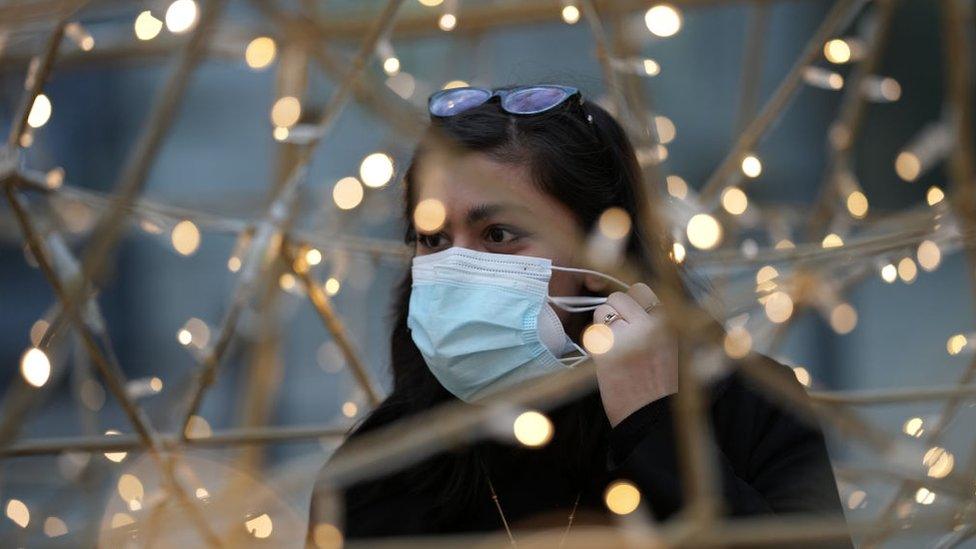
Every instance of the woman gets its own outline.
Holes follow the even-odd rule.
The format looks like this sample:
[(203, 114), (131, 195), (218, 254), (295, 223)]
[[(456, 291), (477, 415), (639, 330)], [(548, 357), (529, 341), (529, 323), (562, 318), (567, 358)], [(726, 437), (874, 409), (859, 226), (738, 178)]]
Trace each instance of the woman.
[[(406, 237), (417, 253), (397, 295), (391, 344), (393, 393), (350, 434), (351, 439), (454, 398), (472, 403), (491, 393), (561, 368), (581, 357), (580, 334), (591, 323), (605, 324), (614, 335), (611, 350), (594, 356), (599, 389), (549, 412), (555, 427), (553, 439), (540, 450), (487, 441), (445, 452), (393, 474), (360, 483), (344, 491), (345, 537), (351, 538), (502, 530), (513, 544), (527, 528), (612, 523), (603, 496), (609, 482), (623, 478), (635, 483), (655, 519), (664, 520), (683, 506), (670, 405), (678, 389), (675, 354), (668, 343), (653, 292), (644, 283), (615, 288), (619, 281), (577, 268), (581, 255), (557, 237), (589, 234), (607, 209), (621, 208), (634, 223), (622, 253), (651, 280), (642, 234), (640, 173), (634, 150), (618, 123), (604, 109), (583, 100), (577, 89), (560, 86), (529, 86), (490, 91), (470, 88), (440, 92), (430, 99), (431, 126), (404, 176)], [(822, 434), (775, 405), (734, 372), (708, 388), (710, 418), (716, 444), (724, 511), (733, 515), (798, 512), (842, 514)], [(767, 367), (802, 391), (789, 369), (764, 358)], [(318, 523), (316, 498), (313, 494), (311, 527)]]

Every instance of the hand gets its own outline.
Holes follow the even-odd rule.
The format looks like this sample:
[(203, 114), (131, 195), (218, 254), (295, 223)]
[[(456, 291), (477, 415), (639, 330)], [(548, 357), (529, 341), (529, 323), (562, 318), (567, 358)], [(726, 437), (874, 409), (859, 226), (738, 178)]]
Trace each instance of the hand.
[(607, 302), (594, 310), (593, 323), (603, 323), (607, 313), (617, 313), (617, 317), (608, 324), (613, 334), (613, 345), (607, 352), (593, 355), (603, 405), (611, 426), (615, 426), (632, 413), (649, 403), (676, 392), (678, 380), (676, 361), (676, 350), (672, 341), (668, 341), (663, 322), (656, 312), (648, 312), (658, 301), (652, 290), (646, 284), (638, 283), (631, 286), (627, 292), (615, 292), (609, 295)]

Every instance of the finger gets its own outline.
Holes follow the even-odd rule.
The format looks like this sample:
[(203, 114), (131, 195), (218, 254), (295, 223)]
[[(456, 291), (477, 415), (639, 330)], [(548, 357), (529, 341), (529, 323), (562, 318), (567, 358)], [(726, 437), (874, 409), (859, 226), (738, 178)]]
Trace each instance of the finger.
[(615, 308), (608, 304), (602, 304), (595, 309), (593, 313), (593, 324), (605, 324), (604, 320), (608, 313), (615, 313), (618, 315), (616, 319), (611, 321), (609, 325), (612, 328), (620, 323), (626, 323), (625, 317), (618, 312)]
[(635, 321), (645, 317), (646, 313), (641, 306), (629, 294), (622, 292), (614, 292), (608, 296), (607, 303), (617, 311), (628, 321)]
[(640, 305), (642, 309), (646, 311), (659, 303), (657, 296), (649, 286), (643, 283), (638, 283), (631, 285), (627, 293), (627, 294)]

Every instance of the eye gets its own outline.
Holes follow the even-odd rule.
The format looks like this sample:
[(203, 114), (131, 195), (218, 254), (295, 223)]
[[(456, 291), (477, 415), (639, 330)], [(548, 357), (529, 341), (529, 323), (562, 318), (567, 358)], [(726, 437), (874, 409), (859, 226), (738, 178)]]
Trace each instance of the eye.
[(485, 240), (490, 243), (495, 244), (504, 244), (511, 243), (518, 240), (522, 235), (517, 233), (511, 229), (501, 226), (495, 225), (486, 229), (485, 234)]
[(442, 233), (435, 233), (431, 234), (418, 234), (417, 239), (421, 246), (427, 248), (437, 248), (442, 246), (446, 243), (446, 239)]

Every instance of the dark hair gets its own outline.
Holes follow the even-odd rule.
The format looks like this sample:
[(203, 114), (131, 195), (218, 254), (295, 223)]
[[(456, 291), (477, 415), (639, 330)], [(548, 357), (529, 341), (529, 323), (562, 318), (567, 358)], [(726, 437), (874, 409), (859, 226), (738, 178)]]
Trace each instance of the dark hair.
[[(435, 120), (421, 141), (404, 176), (405, 242), (414, 243), (417, 237), (410, 221), (415, 202), (418, 168), (430, 149), (445, 139), (462, 152), (477, 152), (500, 162), (527, 166), (534, 183), (573, 212), (585, 233), (592, 229), (602, 212), (611, 207), (624, 208), (634, 223), (625, 251), (632, 264), (649, 272), (651, 263), (640, 237), (645, 222), (639, 206), (645, 198), (641, 184), (641, 173), (634, 149), (622, 128), (607, 111), (593, 103), (568, 104), (548, 112), (530, 116), (510, 115), (495, 103), (490, 102), (451, 117)], [(480, 443), (463, 450), (442, 454), (402, 474), (403, 486), (415, 489), (431, 488), (441, 490), (439, 501), (451, 502), (440, 511), (440, 518), (447, 522), (464, 511), (467, 501), (484, 496), (478, 460), (488, 456), (496, 463), (526, 458), (531, 451), (535, 460), (550, 452), (560, 456), (571, 479), (592, 470), (593, 465), (606, 457), (599, 452), (610, 429), (596, 390), (583, 398), (550, 412), (556, 427), (554, 440), (542, 451), (522, 450), (493, 443)], [(369, 415), (352, 436), (369, 431), (453, 398), (430, 373), (407, 328), (408, 305), (411, 291), (411, 277), (408, 269), (397, 291), (394, 307), (391, 343), (392, 393)], [(356, 500), (361, 504), (365, 493), (358, 493)]]

